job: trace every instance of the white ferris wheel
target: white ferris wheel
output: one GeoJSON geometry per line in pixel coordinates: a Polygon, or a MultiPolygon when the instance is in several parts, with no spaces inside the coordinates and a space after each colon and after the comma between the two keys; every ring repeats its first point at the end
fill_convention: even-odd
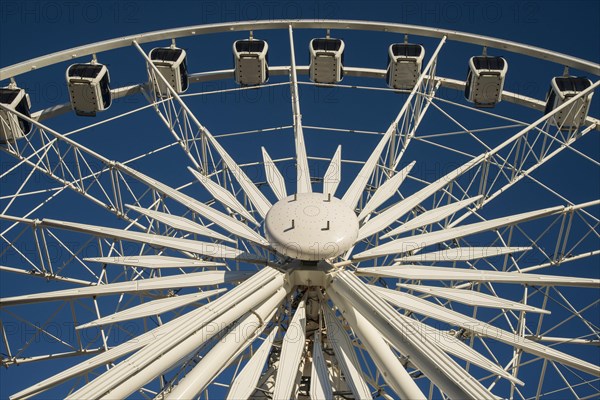
{"type": "Polygon", "coordinates": [[[104,399],[138,398],[157,399],[591,399],[600,396],[600,336],[598,260],[600,238],[598,184],[584,178],[598,175],[597,138],[600,123],[589,109],[600,73],[599,64],[532,46],[484,36],[412,25],[342,20],[273,20],[202,25],[140,34],[69,49],[0,69],[1,236],[0,361],[12,400],[31,398],[104,399]],[[29,75],[44,71],[55,74],[68,90],[69,100],[38,109],[23,86],[29,75]],[[553,72],[546,98],[530,97],[507,90],[526,60],[553,72]],[[233,63],[226,69],[205,70],[192,61],[194,51],[210,58],[210,37],[232,38],[233,63]],[[363,34],[383,49],[378,69],[367,59],[351,58],[352,38],[363,34]],[[244,94],[270,91],[285,92],[257,117],[255,109],[265,105],[244,94]],[[359,110],[383,123],[372,128],[348,125],[359,110]],[[120,85],[118,63],[132,66],[129,84],[120,85]],[[350,108],[322,100],[323,92],[355,105],[350,108]],[[223,108],[217,115],[207,111],[212,98],[223,108]],[[461,74],[445,75],[446,65],[458,66],[461,74]],[[240,118],[245,130],[227,131],[240,118]],[[394,115],[376,113],[389,107],[394,115]],[[236,102],[222,101],[233,94],[236,102]]]}

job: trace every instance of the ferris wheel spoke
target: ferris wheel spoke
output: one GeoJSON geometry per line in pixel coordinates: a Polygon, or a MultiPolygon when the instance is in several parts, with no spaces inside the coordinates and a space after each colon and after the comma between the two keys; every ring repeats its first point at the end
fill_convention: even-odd
{"type": "Polygon", "coordinates": [[[294,397],[293,390],[299,376],[302,355],[305,351],[306,333],[306,305],[307,295],[305,294],[298,305],[283,340],[275,381],[273,392],[273,399],[285,399],[294,397]]]}
{"type": "Polygon", "coordinates": [[[344,378],[355,398],[360,399],[368,399],[371,395],[369,388],[360,371],[360,365],[353,345],[346,331],[339,320],[333,313],[329,307],[323,306],[321,310],[324,317],[329,342],[332,347],[337,360],[343,372],[344,378]]]}
{"type": "Polygon", "coordinates": [[[266,363],[278,331],[278,326],[275,326],[260,346],[254,353],[248,361],[242,370],[235,378],[231,385],[230,389],[227,396],[227,400],[248,400],[257,388],[261,374],[266,363]]]}
{"type": "Polygon", "coordinates": [[[271,206],[271,204],[240,167],[212,135],[208,129],[203,126],[195,115],[174,89],[168,81],[160,72],[137,42],[134,39],[133,44],[144,58],[149,66],[154,72],[155,79],[160,79],[167,89],[169,95],[174,98],[196,126],[198,130],[215,149],[225,164],[234,176],[244,191],[256,208],[259,214],[264,218],[271,206]]]}
{"type": "Polygon", "coordinates": [[[459,326],[467,331],[505,343],[515,348],[551,361],[558,362],[595,376],[600,376],[600,367],[555,349],[538,343],[460,313],[412,295],[380,287],[371,286],[374,290],[388,302],[400,308],[436,319],[436,320],[459,326]]]}
{"type": "Polygon", "coordinates": [[[329,372],[322,347],[321,342],[321,334],[318,330],[314,335],[312,354],[313,361],[311,371],[311,382],[310,395],[311,399],[320,399],[333,400],[333,390],[329,378],[329,372]]]}
{"type": "Polygon", "coordinates": [[[188,232],[203,236],[217,240],[230,242],[236,244],[236,240],[233,239],[214,231],[187,218],[158,211],[130,205],[126,204],[126,207],[150,218],[182,231],[188,232]]]}
{"type": "Polygon", "coordinates": [[[212,296],[218,295],[226,291],[226,289],[217,289],[173,297],[168,297],[147,302],[127,309],[102,318],[97,319],[84,324],[79,325],[74,328],[78,330],[93,327],[97,327],[116,323],[160,314],[195,303],[212,296]]]}
{"type": "Polygon", "coordinates": [[[438,331],[428,325],[422,324],[424,330],[434,331],[438,338],[440,338],[437,343],[445,352],[486,370],[497,376],[519,385],[523,386],[525,383],[515,377],[471,347],[449,332],[438,331]]]}
{"type": "Polygon", "coordinates": [[[225,206],[242,216],[247,220],[251,221],[255,225],[260,225],[260,223],[254,218],[231,192],[213,181],[208,177],[188,167],[189,170],[209,193],[225,206]]]}
{"type": "Polygon", "coordinates": [[[356,308],[351,305],[336,293],[328,293],[334,303],[343,314],[346,320],[365,348],[372,359],[377,369],[383,376],[385,383],[398,395],[402,398],[419,399],[425,399],[425,396],[408,373],[405,368],[378,331],[376,327],[369,322],[356,308]]]}
{"type": "Polygon", "coordinates": [[[183,325],[187,325],[189,319],[209,315],[211,310],[208,304],[159,326],[128,341],[111,348],[92,358],[65,370],[49,378],[11,396],[14,400],[27,398],[44,392],[72,378],[93,370],[103,365],[113,362],[122,357],[154,342],[168,333],[179,329],[183,325]]]}
{"type": "Polygon", "coordinates": [[[339,184],[341,180],[341,144],[337,148],[323,177],[323,193],[329,195],[334,196],[339,184]]]}
{"type": "Polygon", "coordinates": [[[393,205],[361,226],[357,240],[361,240],[379,232],[410,211],[429,197],[450,183],[482,161],[485,156],[480,155],[458,168],[413,194],[393,205]]]}
{"type": "Polygon", "coordinates": [[[371,334],[379,333],[379,337],[383,336],[390,344],[396,348],[418,368],[437,386],[445,393],[452,398],[463,398],[494,399],[495,397],[474,378],[443,351],[439,347],[432,338],[421,333],[415,321],[399,313],[383,300],[378,291],[374,290],[349,271],[340,271],[333,274],[330,288],[336,295],[340,297],[371,323],[376,330],[371,334]]]}
{"type": "Polygon", "coordinates": [[[287,192],[284,178],[279,170],[276,166],[272,159],[269,155],[264,147],[261,147],[265,171],[265,175],[268,183],[271,189],[276,196],[278,200],[282,200],[283,198],[287,197],[287,192]]]}
{"type": "MultiPolygon", "coordinates": [[[[494,230],[498,228],[537,219],[548,216],[560,214],[570,211],[568,207],[559,206],[513,215],[474,223],[462,226],[454,227],[404,238],[396,239],[372,248],[354,256],[355,259],[363,259],[372,258],[384,255],[390,255],[412,251],[449,240],[460,238],[478,233],[494,230]]],[[[359,239],[365,234],[359,234],[359,239]]]]}
{"type": "Polygon", "coordinates": [[[518,302],[509,300],[496,296],[486,294],[473,290],[433,286],[406,284],[400,283],[396,285],[406,290],[410,290],[422,293],[468,305],[477,305],[478,307],[504,309],[510,310],[525,311],[535,313],[550,314],[550,311],[543,309],[518,302]]]}
{"type": "Polygon", "coordinates": [[[111,369],[107,371],[75,392],[70,394],[66,399],[95,398],[125,398],[165,371],[177,364],[181,359],[191,353],[226,327],[279,291],[284,285],[284,275],[274,269],[266,267],[230,291],[204,307],[184,315],[178,324],[171,327],[169,331],[111,369]]]}
{"type": "Polygon", "coordinates": [[[445,262],[468,261],[491,257],[528,251],[532,249],[531,247],[453,247],[439,251],[426,253],[422,253],[415,255],[397,257],[394,261],[399,262],[445,262]]]}
{"type": "Polygon", "coordinates": [[[252,272],[229,271],[204,271],[185,274],[151,278],[144,279],[136,281],[112,283],[82,288],[43,292],[35,294],[17,296],[4,298],[0,298],[0,306],[4,307],[22,304],[27,304],[63,300],[69,300],[81,298],[88,298],[96,296],[103,296],[127,293],[141,293],[152,290],[168,289],[218,285],[223,283],[240,282],[252,275],[252,272]]]}
{"type": "Polygon", "coordinates": [[[359,214],[358,218],[360,221],[395,194],[414,166],[416,162],[414,160],[406,167],[387,180],[378,188],[359,214]]]}
{"type": "MultiPolygon", "coordinates": [[[[234,259],[244,253],[242,250],[220,244],[180,238],[159,235],[142,232],[129,231],[120,229],[48,219],[38,221],[23,219],[23,223],[42,228],[53,228],[78,232],[95,236],[121,240],[126,240],[158,247],[164,247],[187,252],[204,255],[209,257],[234,259]]],[[[1,220],[6,216],[0,216],[1,220]]]]}
{"type": "Polygon", "coordinates": [[[480,199],[481,195],[456,202],[445,206],[441,206],[424,212],[381,236],[380,238],[384,239],[420,228],[432,224],[436,223],[454,214],[458,211],[470,205],[480,199]]]}
{"type": "Polygon", "coordinates": [[[208,206],[181,192],[149,177],[125,165],[118,164],[117,167],[150,187],[167,196],[187,207],[191,210],[208,219],[235,235],[251,241],[262,246],[267,246],[268,242],[244,223],[208,206]]]}
{"type": "Polygon", "coordinates": [[[288,28],[289,33],[290,51],[290,81],[291,97],[293,116],[293,121],[295,141],[296,160],[297,166],[297,193],[308,193],[312,192],[312,187],[307,155],[302,123],[302,116],[300,108],[299,95],[295,57],[294,39],[292,26],[290,24],[288,28]]]}
{"type": "Polygon", "coordinates": [[[108,257],[91,257],[82,259],[85,261],[111,265],[119,265],[152,269],[163,269],[196,268],[213,268],[226,266],[226,264],[221,262],[206,261],[197,259],[189,258],[172,257],[160,255],[137,255],[121,257],[116,256],[108,257]]]}
{"type": "Polygon", "coordinates": [[[390,267],[373,267],[359,268],[356,272],[360,275],[393,277],[398,278],[414,280],[462,281],[479,282],[499,282],[543,286],[566,286],[596,288],[600,287],[600,280],[596,279],[564,276],[547,275],[513,272],[496,271],[432,266],[412,265],[395,265],[390,267]]]}
{"type": "Polygon", "coordinates": [[[189,399],[198,397],[220,372],[232,363],[263,331],[288,293],[287,289],[281,288],[271,297],[240,319],[223,338],[216,344],[209,351],[178,383],[165,397],[166,400],[189,399]]]}
{"type": "MultiPolygon", "coordinates": [[[[366,186],[373,173],[382,154],[386,146],[392,137],[400,132],[406,120],[415,117],[415,113],[409,112],[414,102],[419,102],[420,100],[417,95],[418,92],[425,83],[426,86],[425,76],[430,73],[434,69],[437,62],[438,55],[446,40],[444,35],[432,56],[404,103],[401,109],[388,128],[373,152],[371,154],[350,186],[347,190],[342,199],[352,209],[356,208],[362,196],[366,186]]],[[[396,165],[393,165],[395,170],[396,165]]]]}
{"type": "MultiPolygon", "coordinates": [[[[545,122],[551,118],[556,114],[580,98],[591,92],[595,87],[600,85],[600,80],[591,86],[566,102],[561,106],[537,120],[507,140],[491,150],[476,157],[467,162],[460,167],[389,208],[370,220],[360,228],[359,236],[359,240],[375,234],[388,226],[432,195],[442,189],[454,182],[463,175],[477,166],[482,165],[480,169],[479,173],[484,174],[489,168],[491,158],[505,148],[516,143],[520,140],[526,140],[527,133],[539,125],[545,122]]],[[[459,219],[454,220],[452,224],[456,225],[472,213],[472,211],[466,211],[459,219]]],[[[480,191],[487,189],[480,185],[480,191]]],[[[475,176],[470,180],[474,182],[475,176]]]]}

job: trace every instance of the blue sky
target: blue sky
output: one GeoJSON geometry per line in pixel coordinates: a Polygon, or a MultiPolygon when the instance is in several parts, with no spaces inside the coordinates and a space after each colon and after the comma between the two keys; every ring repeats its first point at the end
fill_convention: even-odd
{"type": "MultiPolygon", "coordinates": [[[[135,1],[57,2],[3,0],[0,4],[0,67],[5,66],[63,49],[125,35],[196,24],[261,19],[359,19],[423,25],[487,35],[547,48],[597,62],[600,58],[600,1],[452,1],[448,2],[418,1],[264,1],[205,1],[139,2],[135,1]]],[[[304,124],[383,132],[399,109],[402,96],[367,92],[349,95],[347,90],[301,87],[304,124]]],[[[288,87],[279,86],[258,94],[228,95],[190,100],[190,105],[204,124],[215,134],[291,124],[288,87]]],[[[165,129],[156,129],[158,122],[154,114],[146,113],[132,119],[116,122],[110,132],[96,129],[75,139],[112,159],[124,160],[171,140],[165,129]]],[[[542,169],[536,177],[577,203],[597,199],[600,193],[598,169],[570,153],[564,153],[542,169]]],[[[488,53],[506,56],[509,63],[508,90],[542,99],[551,77],[562,74],[562,67],[490,49],[488,53]]],[[[332,35],[346,40],[346,65],[385,68],[388,44],[404,40],[400,35],[332,31],[332,35]]],[[[190,72],[231,68],[231,43],[240,37],[238,33],[179,40],[178,44],[187,49],[190,72]]],[[[69,100],[63,81],[68,62],[16,78],[17,83],[31,94],[33,111],[69,100]]],[[[349,136],[345,134],[322,134],[306,129],[307,148],[310,156],[331,157],[338,143],[344,144],[344,158],[365,159],[365,149],[374,147],[378,137],[349,136]]],[[[222,144],[241,162],[259,159],[260,146],[266,146],[273,157],[291,156],[293,149],[291,130],[283,134],[266,134],[259,139],[223,138],[222,144]]],[[[65,193],[61,201],[50,204],[37,213],[36,217],[48,216],[82,222],[120,226],[120,222],[74,195],[65,193]]],[[[133,48],[98,56],[110,68],[113,87],[146,80],[144,62],[133,48]]],[[[502,197],[488,213],[492,216],[557,204],[556,198],[541,195],[537,186],[524,181],[521,187],[502,197]]],[[[407,155],[406,163],[417,158],[414,175],[430,180],[465,160],[422,145],[415,145],[407,155]]],[[[23,366],[0,372],[0,399],[15,391],[73,362],[60,360],[35,367],[23,366]]],[[[158,157],[154,162],[136,164],[140,169],[175,186],[191,180],[185,171],[185,161],[176,150],[158,157]]],[[[438,70],[440,75],[464,80],[468,57],[481,53],[481,47],[449,44],[443,49],[438,70]]],[[[255,32],[255,36],[269,41],[271,66],[289,63],[287,32],[255,32]]],[[[45,284],[4,275],[0,276],[1,296],[44,290],[45,284]]],[[[324,35],[319,31],[296,32],[296,55],[298,64],[307,65],[307,46],[310,38],[324,35]]],[[[432,113],[420,130],[429,134],[451,130],[452,125],[440,114],[432,113]]],[[[68,114],[48,123],[62,133],[90,122],[68,114]]],[[[502,103],[497,110],[519,119],[533,122],[540,114],[502,103]]],[[[140,97],[115,103],[100,119],[142,105],[145,99],[140,97]]],[[[598,135],[583,139],[577,147],[598,160],[600,149],[598,135]]],[[[469,114],[460,114],[461,121],[473,128],[488,126],[489,121],[473,119],[469,114]]],[[[233,87],[232,82],[217,82],[192,90],[210,90],[233,87]]],[[[428,56],[435,49],[436,39],[413,38],[426,46],[428,56]]],[[[7,193],[20,181],[14,175],[0,190],[7,193]]],[[[352,176],[352,168],[348,167],[341,189],[348,186],[352,176]]],[[[323,174],[326,163],[315,164],[314,175],[323,174]]],[[[599,272],[591,269],[578,271],[583,276],[596,276],[599,272]]],[[[39,188],[52,184],[46,178],[34,181],[39,188]]],[[[14,205],[14,213],[31,208],[30,204],[14,205]]],[[[13,161],[1,153],[2,170],[13,161]]],[[[592,114],[599,115],[599,100],[595,99],[592,114]]],[[[586,304],[586,300],[572,293],[573,300],[586,304]]],[[[52,307],[42,307],[37,313],[51,312],[52,307]]],[[[360,84],[360,80],[348,78],[343,82],[360,84]]],[[[145,45],[148,52],[153,46],[145,45]]]]}

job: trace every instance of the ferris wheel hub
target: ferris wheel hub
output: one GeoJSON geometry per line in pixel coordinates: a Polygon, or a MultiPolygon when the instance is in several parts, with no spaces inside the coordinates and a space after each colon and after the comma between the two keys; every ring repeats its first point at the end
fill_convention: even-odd
{"type": "Polygon", "coordinates": [[[320,193],[300,193],[285,198],[276,203],[269,211],[265,220],[265,234],[273,249],[281,254],[295,259],[313,261],[328,259],[338,256],[349,250],[357,239],[359,225],[355,212],[339,199],[320,193]]]}

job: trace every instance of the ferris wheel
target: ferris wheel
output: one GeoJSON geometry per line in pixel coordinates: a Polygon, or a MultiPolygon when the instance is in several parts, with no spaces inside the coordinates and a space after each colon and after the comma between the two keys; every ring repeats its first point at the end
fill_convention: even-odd
{"type": "Polygon", "coordinates": [[[595,148],[600,122],[589,108],[599,83],[600,65],[549,50],[485,36],[411,25],[345,20],[272,20],[202,25],[138,34],[65,50],[0,69],[1,215],[0,363],[13,400],[30,398],[105,399],[139,398],[158,399],[586,399],[600,396],[600,335],[598,263],[600,232],[597,183],[591,183],[599,165],[595,148]],[[40,72],[59,74],[69,100],[38,108],[22,84],[40,72]],[[510,91],[526,60],[552,73],[544,99],[510,91]],[[193,61],[195,52],[210,60],[216,37],[228,39],[229,68],[206,70],[193,61]],[[368,57],[352,56],[353,39],[365,35],[382,54],[378,68],[368,57]],[[285,95],[267,103],[245,94],[270,92],[285,95]],[[372,128],[356,125],[361,120],[385,122],[372,128]],[[339,103],[323,101],[332,94],[339,103]]]}

